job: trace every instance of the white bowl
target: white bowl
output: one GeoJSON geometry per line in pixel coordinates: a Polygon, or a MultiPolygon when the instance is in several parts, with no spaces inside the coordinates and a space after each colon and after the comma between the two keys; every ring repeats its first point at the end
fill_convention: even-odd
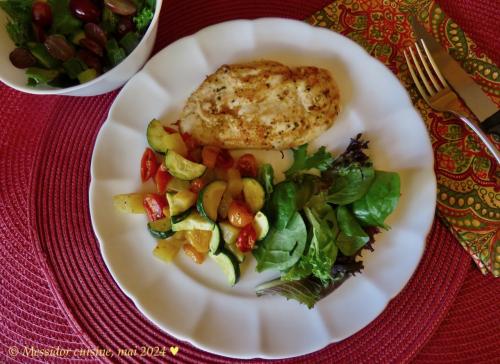
{"type": "Polygon", "coordinates": [[[9,54],[15,47],[6,30],[6,25],[8,21],[7,15],[0,9],[0,80],[9,86],[20,91],[33,94],[46,95],[91,96],[98,95],[117,89],[130,79],[144,64],[150,56],[155,42],[159,15],[162,4],[162,0],[156,0],[155,14],[146,32],[137,46],[122,62],[107,72],[89,82],[70,87],[62,88],[54,88],[46,86],[31,87],[27,86],[27,78],[24,69],[19,69],[13,66],[9,59],[9,54]]]}

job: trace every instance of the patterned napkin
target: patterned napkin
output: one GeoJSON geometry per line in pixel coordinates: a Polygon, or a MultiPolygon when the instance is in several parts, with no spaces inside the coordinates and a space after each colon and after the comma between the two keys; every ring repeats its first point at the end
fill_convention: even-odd
{"type": "MultiPolygon", "coordinates": [[[[485,149],[478,138],[455,117],[434,111],[422,99],[412,81],[402,51],[415,41],[409,20],[414,15],[473,78],[496,104],[500,106],[500,70],[438,5],[433,0],[338,0],[314,14],[307,21],[313,25],[328,28],[347,36],[362,46],[373,56],[379,59],[396,74],[409,93],[415,106],[420,112],[428,128],[433,146],[438,187],[437,204],[438,213],[484,274],[491,271],[496,278],[500,275],[500,171],[491,155],[485,149]]],[[[500,149],[500,139],[495,142],[500,149]]]]}

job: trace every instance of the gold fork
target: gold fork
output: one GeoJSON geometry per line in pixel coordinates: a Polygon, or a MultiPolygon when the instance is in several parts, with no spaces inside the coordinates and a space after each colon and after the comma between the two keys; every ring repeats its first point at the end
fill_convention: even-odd
{"type": "Polygon", "coordinates": [[[428,50],[424,40],[420,39],[421,45],[417,42],[414,47],[409,48],[410,57],[405,49],[404,54],[411,75],[415,84],[424,100],[434,109],[438,111],[451,113],[463,121],[476,133],[496,159],[497,163],[500,164],[500,154],[495,146],[477,124],[465,116],[461,111],[459,99],[455,92],[451,89],[442,75],[428,50]]]}

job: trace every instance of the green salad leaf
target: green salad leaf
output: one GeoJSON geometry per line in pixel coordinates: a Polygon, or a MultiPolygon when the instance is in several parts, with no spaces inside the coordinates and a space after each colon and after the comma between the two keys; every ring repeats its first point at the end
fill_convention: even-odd
{"type": "Polygon", "coordinates": [[[296,202],[298,190],[296,184],[292,181],[284,181],[275,186],[269,202],[269,210],[270,216],[275,228],[278,230],[282,230],[286,228],[288,224],[297,211],[297,204],[296,202]]]}
{"type": "Polygon", "coordinates": [[[270,197],[273,191],[274,171],[272,165],[268,164],[264,164],[259,168],[258,179],[260,183],[264,188],[265,193],[266,197],[266,201],[270,197]]]}
{"type": "Polygon", "coordinates": [[[295,264],[300,258],[304,251],[307,239],[307,233],[306,226],[303,219],[299,213],[295,212],[287,226],[281,230],[272,227],[264,240],[258,244],[257,248],[252,252],[257,261],[257,271],[259,272],[270,269],[274,269],[280,271],[286,270],[295,264]]]}
{"type": "Polygon", "coordinates": [[[371,164],[363,166],[357,163],[345,166],[338,167],[331,171],[329,177],[333,181],[331,185],[327,199],[331,203],[341,205],[349,204],[363,197],[368,190],[374,178],[374,170],[371,164]]]}
{"type": "Polygon", "coordinates": [[[145,31],[149,25],[152,20],[154,15],[154,11],[151,8],[147,7],[143,7],[133,19],[134,22],[136,26],[137,31],[141,33],[145,32],[145,31]]]}
{"type": "Polygon", "coordinates": [[[326,148],[323,146],[316,151],[313,155],[309,156],[307,154],[307,144],[303,144],[297,148],[292,149],[293,153],[294,161],[292,165],[285,173],[286,177],[288,178],[301,171],[306,171],[312,169],[317,169],[323,171],[329,168],[333,164],[334,159],[330,152],[326,151],[326,148]]]}
{"type": "Polygon", "coordinates": [[[7,32],[14,43],[18,46],[23,46],[31,39],[31,14],[32,0],[8,0],[4,1],[0,1],[0,7],[9,17],[6,27],[7,32]]]}
{"type": "Polygon", "coordinates": [[[360,199],[354,202],[352,206],[353,212],[357,219],[366,225],[371,226],[377,226],[386,229],[390,228],[384,222],[387,217],[393,212],[399,200],[400,194],[400,178],[398,173],[391,172],[375,171],[375,176],[373,181],[366,194],[360,199]]]}
{"type": "Polygon", "coordinates": [[[69,5],[70,0],[47,0],[51,7],[53,17],[53,21],[51,29],[51,33],[54,34],[71,35],[81,30],[82,28],[82,22],[74,16],[71,12],[69,5]]]}
{"type": "Polygon", "coordinates": [[[344,206],[338,206],[337,211],[337,219],[340,231],[337,241],[337,245],[342,253],[347,256],[352,256],[367,243],[370,239],[369,235],[365,232],[353,214],[350,212],[348,207],[344,206]]]}
{"type": "Polygon", "coordinates": [[[331,271],[337,255],[338,249],[335,243],[336,237],[338,233],[338,228],[335,213],[332,207],[319,199],[318,202],[314,203],[311,207],[305,207],[304,211],[311,228],[312,235],[307,250],[296,265],[295,265],[281,277],[284,280],[295,280],[304,278],[312,274],[320,280],[325,287],[332,280],[331,271]]]}

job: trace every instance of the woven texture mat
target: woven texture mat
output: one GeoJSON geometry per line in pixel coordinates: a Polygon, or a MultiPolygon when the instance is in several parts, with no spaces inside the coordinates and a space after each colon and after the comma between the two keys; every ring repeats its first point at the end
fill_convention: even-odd
{"type": "MultiPolygon", "coordinates": [[[[0,84],[1,115],[0,152],[0,238],[2,242],[0,250],[0,362],[58,362],[62,361],[97,362],[104,361],[119,362],[223,363],[229,359],[205,353],[176,340],[159,330],[140,314],[114,283],[101,258],[98,243],[93,235],[88,208],[88,194],[90,159],[96,135],[117,92],[91,98],[39,97],[21,94],[0,84]],[[138,348],[179,346],[178,354],[156,357],[98,357],[85,349],[108,349],[116,353],[118,348],[138,348]],[[81,355],[69,355],[25,357],[22,351],[31,348],[40,349],[58,348],[84,350],[81,355]]],[[[351,338],[304,357],[291,359],[286,362],[403,362],[413,360],[422,362],[471,360],[475,362],[492,362],[500,356],[499,315],[500,285],[491,277],[484,277],[470,264],[471,260],[442,223],[436,220],[429,236],[426,252],[416,273],[404,290],[374,322],[351,338]]],[[[325,5],[325,1],[288,1],[286,7],[280,0],[232,1],[167,1],[162,12],[156,50],[181,37],[213,23],[241,17],[282,16],[303,19],[325,5]]]]}

